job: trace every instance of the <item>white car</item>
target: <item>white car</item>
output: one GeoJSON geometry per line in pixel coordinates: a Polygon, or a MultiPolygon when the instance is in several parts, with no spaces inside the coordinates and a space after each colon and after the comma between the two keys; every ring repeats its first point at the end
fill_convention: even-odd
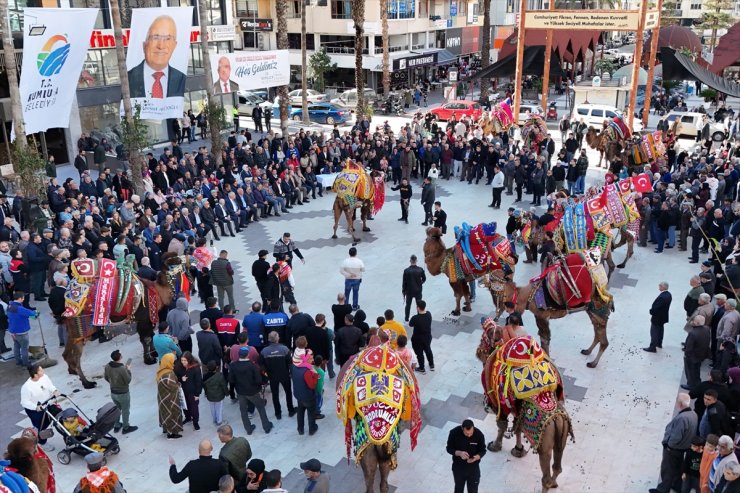
{"type": "Polygon", "coordinates": [[[710,128],[710,136],[713,141],[720,142],[726,138],[728,131],[724,124],[715,122],[707,115],[703,113],[693,112],[685,112],[671,111],[663,118],[668,124],[669,130],[673,128],[674,123],[678,121],[676,136],[686,136],[694,138],[700,133],[704,123],[704,117],[709,118],[710,128]]]}
{"type": "Polygon", "coordinates": [[[620,55],[620,51],[617,49],[611,48],[613,49],[608,49],[604,50],[604,54],[605,56],[610,58],[617,57],[620,55]]]}
{"type": "MultiPolygon", "coordinates": [[[[307,99],[309,104],[313,103],[328,102],[328,99],[326,95],[312,89],[307,89],[307,99]]],[[[288,93],[290,100],[290,106],[298,106],[302,105],[302,89],[298,89],[292,91],[288,93]]],[[[275,104],[279,104],[279,95],[275,99],[275,104]]]]}
{"type": "Polygon", "coordinates": [[[247,91],[241,91],[237,93],[239,101],[239,115],[251,117],[253,111],[255,107],[260,106],[264,110],[268,108],[272,108],[272,104],[256,95],[247,91]]]}
{"type": "Polygon", "coordinates": [[[524,124],[527,119],[529,114],[537,114],[544,117],[540,104],[535,103],[521,102],[520,105],[518,119],[518,124],[520,125],[524,124]]]}
{"type": "MultiPolygon", "coordinates": [[[[598,104],[587,104],[584,103],[576,105],[571,115],[571,122],[579,122],[582,118],[587,125],[593,127],[600,132],[604,120],[617,117],[622,119],[626,123],[626,116],[619,110],[613,106],[598,104]]],[[[634,118],[632,133],[638,133],[643,130],[643,126],[641,120],[634,118]]]]}
{"type": "MultiPolygon", "coordinates": [[[[349,109],[353,111],[357,108],[357,98],[358,94],[357,89],[350,89],[338,95],[338,97],[331,100],[331,103],[341,107],[349,109]]],[[[377,94],[372,88],[366,88],[363,90],[366,102],[367,103],[371,103],[379,98],[377,94]]]]}

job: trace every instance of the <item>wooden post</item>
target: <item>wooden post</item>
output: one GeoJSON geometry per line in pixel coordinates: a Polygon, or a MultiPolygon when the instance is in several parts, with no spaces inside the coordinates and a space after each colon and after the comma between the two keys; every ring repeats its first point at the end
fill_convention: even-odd
{"type": "MultiPolygon", "coordinates": [[[[636,35],[636,45],[634,55],[632,76],[630,94],[630,99],[628,109],[628,128],[632,133],[636,106],[637,89],[639,84],[639,76],[641,65],[642,49],[644,40],[643,32],[646,19],[648,4],[648,0],[641,0],[640,18],[636,35]]],[[[647,80],[649,85],[651,80],[647,80]]]]}
{"type": "Polygon", "coordinates": [[[527,7],[527,0],[520,0],[520,20],[518,28],[517,45],[516,71],[514,91],[514,104],[513,113],[515,121],[518,124],[520,106],[522,93],[521,93],[523,81],[523,57],[525,38],[525,19],[527,7]]]}
{"type": "MultiPolygon", "coordinates": [[[[658,18],[656,27],[652,30],[651,49],[648,68],[648,74],[647,83],[645,91],[645,101],[643,106],[647,108],[650,103],[651,99],[657,53],[660,29],[661,25],[660,21],[663,4],[663,0],[658,0],[657,11],[658,18]]],[[[642,118],[643,127],[647,129],[649,111],[643,111],[642,118]]]]}
{"type": "MultiPolygon", "coordinates": [[[[549,75],[551,63],[551,56],[554,32],[551,28],[546,31],[546,37],[545,54],[544,67],[541,102],[544,115],[547,114],[547,105],[549,82],[549,75]]],[[[549,10],[552,11],[555,7],[555,0],[549,0],[549,10]]]]}

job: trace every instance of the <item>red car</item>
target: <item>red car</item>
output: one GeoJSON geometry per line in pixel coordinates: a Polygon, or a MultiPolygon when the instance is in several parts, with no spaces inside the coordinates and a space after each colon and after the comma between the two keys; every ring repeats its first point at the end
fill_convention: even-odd
{"type": "Polygon", "coordinates": [[[430,110],[430,112],[436,116],[438,120],[446,121],[451,119],[453,112],[458,120],[463,116],[470,116],[475,120],[479,119],[482,114],[482,106],[478,103],[473,101],[463,100],[456,100],[451,102],[446,103],[440,107],[430,110]]]}

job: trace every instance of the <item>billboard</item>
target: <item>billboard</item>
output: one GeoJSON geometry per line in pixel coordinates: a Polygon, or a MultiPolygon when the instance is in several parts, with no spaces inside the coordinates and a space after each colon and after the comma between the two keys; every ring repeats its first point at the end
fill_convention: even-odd
{"type": "Polygon", "coordinates": [[[26,8],[24,12],[24,53],[19,87],[26,133],[30,134],[53,128],[67,128],[78,81],[83,65],[98,9],[60,9],[26,8]]]}
{"type": "Polygon", "coordinates": [[[290,71],[289,54],[288,50],[275,50],[273,51],[244,51],[225,54],[210,54],[212,71],[212,78],[215,94],[223,94],[243,90],[252,90],[285,85],[289,84],[290,71]]]}
{"type": "Polygon", "coordinates": [[[182,117],[190,41],[190,28],[192,17],[192,7],[175,7],[171,8],[151,8],[133,9],[126,62],[131,93],[131,104],[141,106],[141,117],[145,119],[156,119],[177,118],[182,117]]]}

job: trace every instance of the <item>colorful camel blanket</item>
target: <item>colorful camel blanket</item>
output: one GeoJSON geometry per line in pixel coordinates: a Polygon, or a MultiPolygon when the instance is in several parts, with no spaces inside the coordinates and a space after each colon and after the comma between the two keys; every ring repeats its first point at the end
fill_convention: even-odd
{"type": "Polygon", "coordinates": [[[466,223],[455,227],[456,244],[450,251],[443,264],[443,269],[450,278],[450,282],[454,282],[460,279],[471,279],[479,277],[493,270],[503,269],[505,264],[509,268],[515,264],[515,260],[511,252],[511,248],[508,240],[496,232],[496,222],[483,223],[473,227],[466,223]]]}
{"type": "Polygon", "coordinates": [[[368,200],[373,201],[374,214],[382,208],[385,197],[383,180],[376,180],[359,165],[353,162],[348,161],[344,169],[339,173],[334,182],[333,186],[333,190],[341,200],[343,200],[348,207],[353,208],[358,207],[358,201],[368,200]],[[376,193],[381,190],[379,197],[376,197],[376,193]]]}
{"type": "Polygon", "coordinates": [[[587,304],[591,299],[593,287],[593,281],[585,259],[582,254],[568,254],[562,262],[557,262],[544,271],[540,278],[544,279],[544,283],[551,298],[558,306],[574,309],[587,304]]]}
{"type": "Polygon", "coordinates": [[[566,205],[562,220],[565,244],[568,252],[579,252],[588,248],[587,234],[588,230],[587,224],[585,207],[583,203],[571,204],[566,205]]]}
{"type": "Polygon", "coordinates": [[[567,413],[559,403],[553,392],[548,391],[537,394],[530,399],[524,400],[521,404],[521,409],[516,421],[515,429],[519,427],[531,445],[532,449],[536,452],[539,447],[543,432],[556,416],[560,415],[569,423],[569,434],[573,440],[574,438],[571,421],[567,413]]]}

